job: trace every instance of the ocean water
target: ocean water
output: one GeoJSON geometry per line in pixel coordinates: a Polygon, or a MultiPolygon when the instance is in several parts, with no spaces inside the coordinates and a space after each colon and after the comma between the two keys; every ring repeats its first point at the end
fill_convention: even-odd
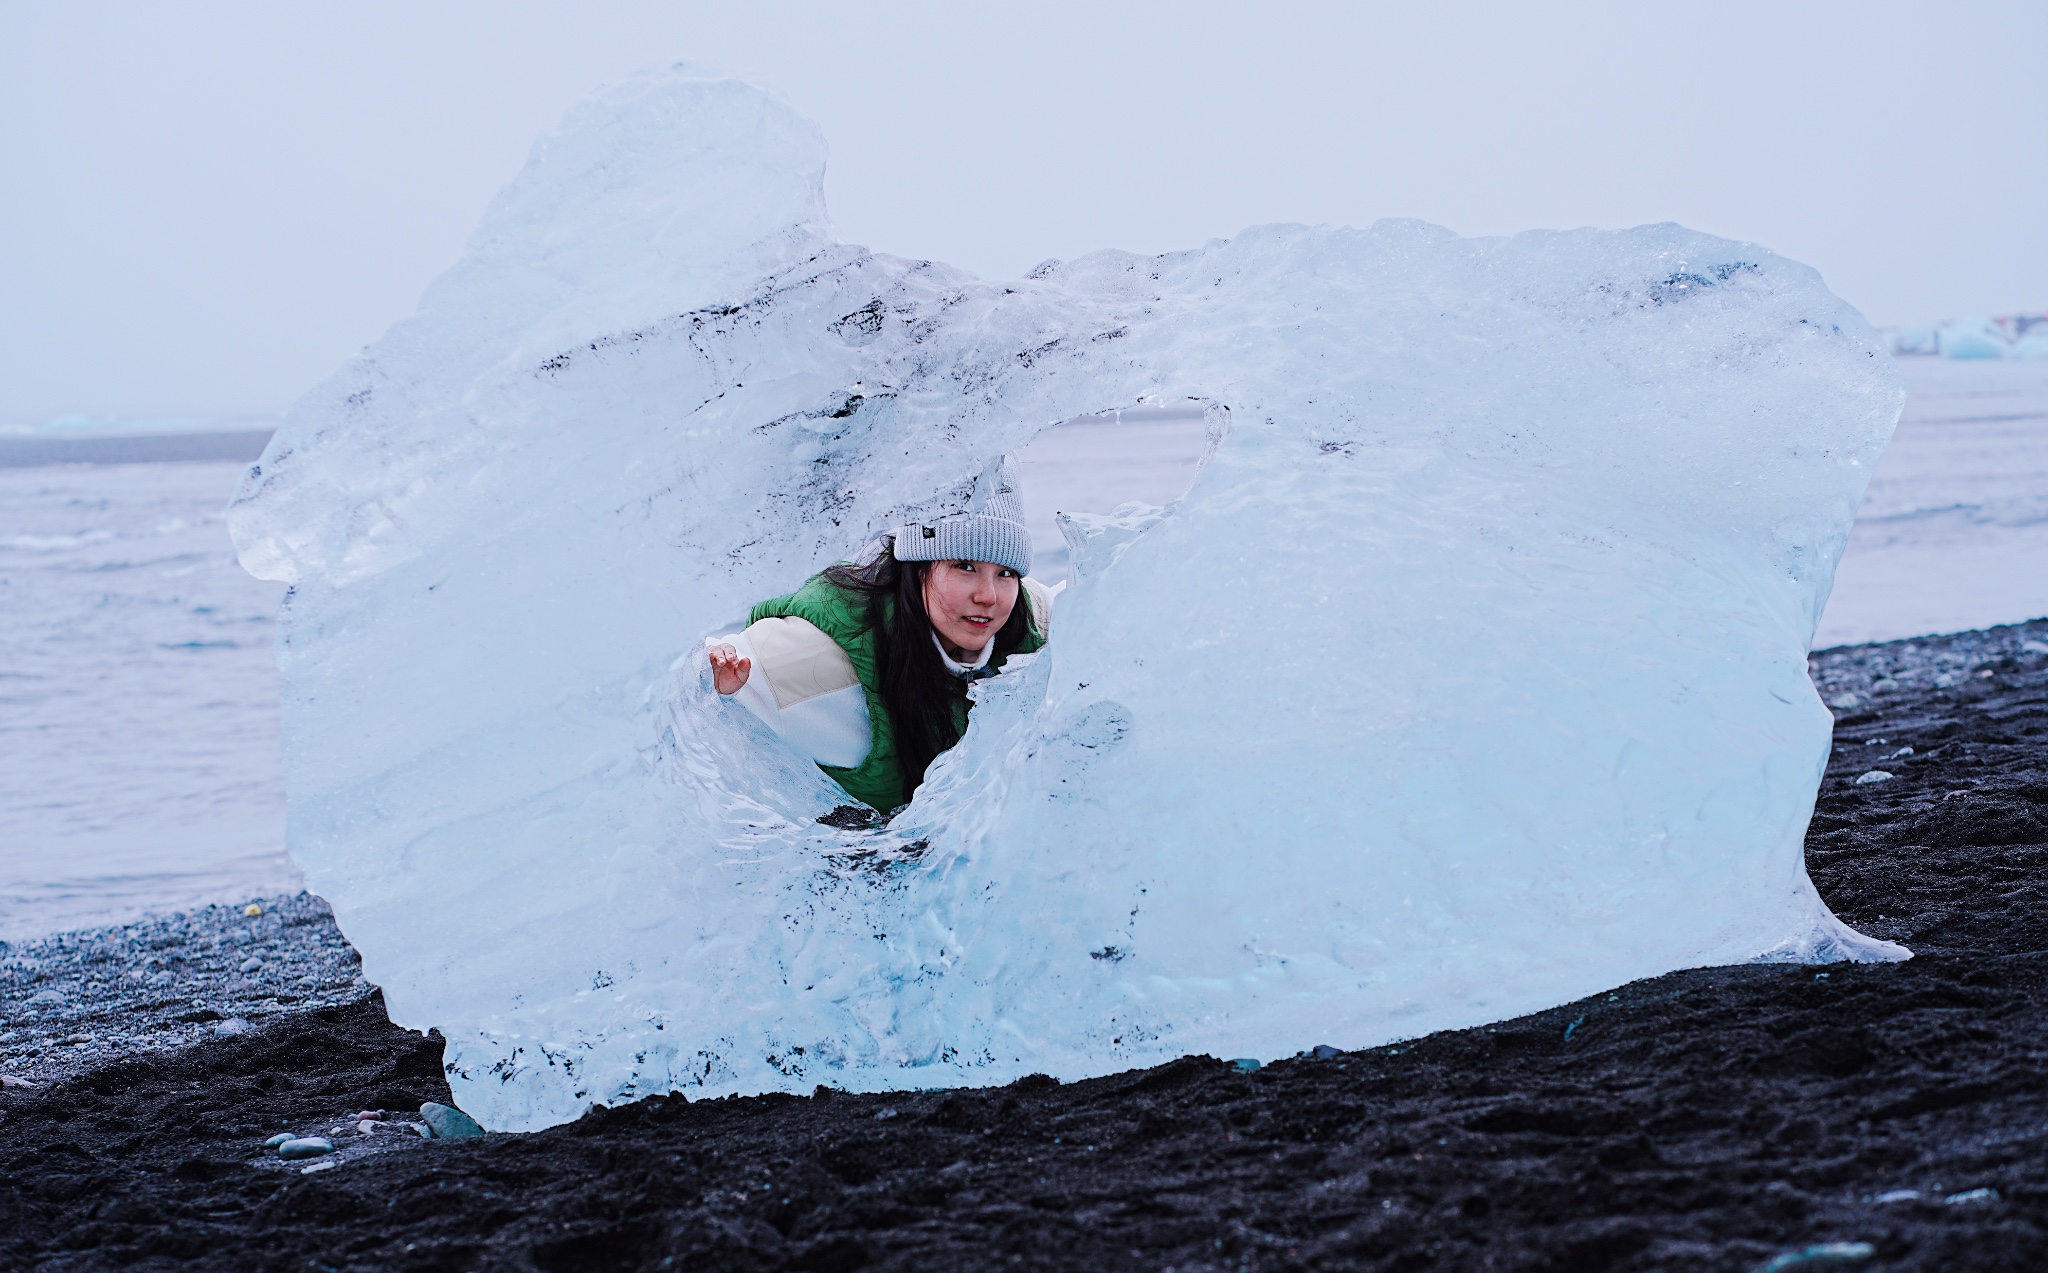
{"type": "Polygon", "coordinates": [[[1901,421],[1866,493],[1815,641],[1815,648],[1981,628],[2048,615],[2048,360],[1964,361],[1924,357],[1899,360],[1910,394],[1901,421]]]}
{"type": "MultiPolygon", "coordinates": [[[[0,941],[297,888],[299,878],[283,852],[284,809],[272,627],[282,588],[248,577],[236,564],[221,512],[244,466],[237,461],[48,464],[0,454],[0,941]]],[[[1958,362],[1902,359],[1911,395],[1896,437],[1877,468],[1816,639],[1818,647],[1966,629],[2048,615],[2048,362],[1958,362]]],[[[1103,512],[1126,500],[1163,504],[1186,490],[1207,442],[1202,418],[1187,410],[1157,409],[1070,423],[1043,435],[1018,457],[1040,577],[1065,578],[1066,550],[1051,517],[1056,509],[1103,512]]]]}
{"type": "Polygon", "coordinates": [[[222,509],[244,466],[236,461],[0,468],[0,941],[296,887],[297,875],[283,854],[284,801],[272,632],[282,587],[248,577],[234,561],[222,509]]]}

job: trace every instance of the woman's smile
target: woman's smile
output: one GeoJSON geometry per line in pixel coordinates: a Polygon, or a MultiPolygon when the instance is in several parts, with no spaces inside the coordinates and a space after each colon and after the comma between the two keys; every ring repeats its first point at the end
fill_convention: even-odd
{"type": "Polygon", "coordinates": [[[993,563],[962,560],[934,561],[925,576],[924,601],[931,626],[949,655],[962,662],[972,661],[1008,620],[1017,601],[1021,577],[1013,570],[993,563]]]}

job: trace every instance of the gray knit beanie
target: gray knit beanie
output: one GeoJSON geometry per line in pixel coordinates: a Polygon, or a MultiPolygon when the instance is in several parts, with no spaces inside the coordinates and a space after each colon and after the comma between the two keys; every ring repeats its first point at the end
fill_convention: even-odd
{"type": "Polygon", "coordinates": [[[897,528],[894,533],[894,555],[898,561],[965,560],[986,561],[1015,570],[1020,575],[1028,574],[1032,555],[1018,486],[1006,456],[988,467],[977,481],[966,512],[897,528]]]}

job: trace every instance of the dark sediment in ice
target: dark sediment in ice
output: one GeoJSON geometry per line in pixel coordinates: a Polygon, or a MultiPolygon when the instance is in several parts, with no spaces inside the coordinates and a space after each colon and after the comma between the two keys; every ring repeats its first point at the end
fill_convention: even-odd
{"type": "MultiPolygon", "coordinates": [[[[1012,1268],[1757,1269],[1789,1253],[1833,1254],[1793,1268],[2035,1270],[2048,1265],[2048,621],[2013,628],[1817,653],[1814,677],[1838,712],[1836,745],[1808,842],[1808,866],[1828,903],[1851,925],[1915,949],[1905,964],[1715,968],[1672,974],[1509,1023],[1245,1072],[1205,1058],[1068,1086],[1033,1080],[985,1091],[644,1102],[536,1135],[439,1142],[346,1126],[348,1114],[446,1099],[437,1042],[389,1026],[374,995],[252,1018],[249,1034],[42,1067],[50,1082],[0,1093],[0,1265],[25,1268],[696,1269],[1012,1268]],[[281,1130],[335,1138],[341,1165],[304,1176],[261,1144],[281,1130]]],[[[36,975],[70,976],[60,958],[36,975]]]]}

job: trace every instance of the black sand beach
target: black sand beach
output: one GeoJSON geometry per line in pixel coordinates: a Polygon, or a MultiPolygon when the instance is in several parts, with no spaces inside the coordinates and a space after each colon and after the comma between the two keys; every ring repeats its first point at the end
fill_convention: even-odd
{"type": "Polygon", "coordinates": [[[1515,1021],[1364,1052],[1280,1062],[1246,1074],[1204,1057],[1088,1082],[939,1093],[646,1102],[535,1135],[425,1141],[395,1122],[360,1134],[351,1116],[447,1099],[438,1042],[391,1027],[316,902],[306,898],[253,918],[229,910],[0,951],[0,1056],[40,1085],[0,1091],[0,1267],[26,1269],[965,1269],[2042,1270],[2048,1253],[2048,621],[1977,633],[1820,652],[1813,675],[1837,713],[1836,745],[1807,845],[1814,882],[1844,921],[1917,951],[1905,964],[1712,968],[1668,975],[1515,1021]],[[340,1165],[304,1174],[262,1146],[275,1132],[334,1135],[340,1165]]]}

